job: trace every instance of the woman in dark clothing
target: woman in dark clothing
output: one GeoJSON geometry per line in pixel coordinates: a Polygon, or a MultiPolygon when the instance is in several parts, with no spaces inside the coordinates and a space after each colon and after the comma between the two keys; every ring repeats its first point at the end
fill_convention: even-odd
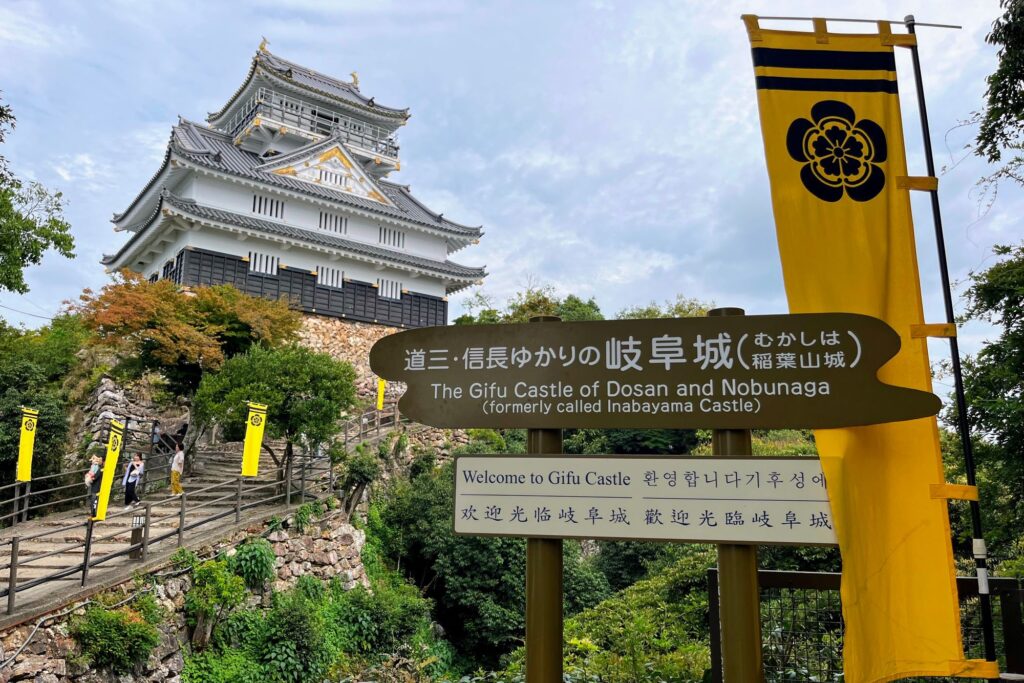
{"type": "Polygon", "coordinates": [[[133,506],[137,506],[140,501],[138,490],[144,469],[141,453],[136,453],[132,456],[132,460],[127,464],[123,480],[125,495],[125,510],[129,509],[133,506]]]}

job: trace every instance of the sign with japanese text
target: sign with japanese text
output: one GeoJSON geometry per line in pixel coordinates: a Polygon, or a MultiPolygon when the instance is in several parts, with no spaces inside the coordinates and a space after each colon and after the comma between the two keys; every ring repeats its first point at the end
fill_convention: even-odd
{"type": "Polygon", "coordinates": [[[546,428],[830,428],[914,419],[936,414],[942,404],[934,394],[885,384],[876,379],[877,370],[900,350],[900,337],[881,320],[859,314],[815,314],[458,326],[416,329],[385,337],[374,345],[370,357],[372,370],[381,377],[408,384],[398,407],[412,420],[437,427],[546,428]]]}
{"type": "Polygon", "coordinates": [[[455,458],[455,532],[459,534],[537,537],[649,540],[728,543],[830,545],[836,542],[824,479],[818,458],[606,456],[465,456],[455,458]]]}

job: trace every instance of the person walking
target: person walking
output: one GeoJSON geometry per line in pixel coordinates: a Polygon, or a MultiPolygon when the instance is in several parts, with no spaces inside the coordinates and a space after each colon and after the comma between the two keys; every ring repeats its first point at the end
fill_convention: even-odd
{"type": "Polygon", "coordinates": [[[97,511],[98,501],[98,494],[101,486],[102,460],[99,456],[95,455],[91,457],[90,467],[85,475],[84,482],[86,486],[90,504],[91,516],[95,516],[97,511]]]}
{"type": "Polygon", "coordinates": [[[144,464],[140,453],[135,453],[132,457],[131,461],[126,465],[123,481],[125,496],[125,511],[140,504],[139,490],[141,483],[141,479],[144,469],[144,464]]]}
{"type": "Polygon", "coordinates": [[[171,464],[171,469],[170,478],[172,495],[180,495],[184,492],[181,483],[181,478],[184,468],[184,453],[181,442],[176,442],[175,451],[171,464]]]}

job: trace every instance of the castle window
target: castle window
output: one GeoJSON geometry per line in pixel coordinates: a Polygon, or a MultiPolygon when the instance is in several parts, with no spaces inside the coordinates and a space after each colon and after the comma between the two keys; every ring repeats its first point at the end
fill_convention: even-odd
{"type": "Polygon", "coordinates": [[[253,194],[252,211],[253,213],[279,219],[283,219],[284,204],[283,200],[275,199],[258,194],[253,194]]]}
{"type": "Polygon", "coordinates": [[[388,246],[405,249],[405,234],[403,231],[379,226],[379,243],[388,246]]]}
{"type": "Polygon", "coordinates": [[[249,272],[267,275],[277,275],[280,259],[279,257],[263,253],[250,251],[249,254],[249,272]]]}
{"type": "Polygon", "coordinates": [[[396,299],[401,299],[403,287],[403,282],[381,278],[377,280],[378,288],[378,296],[385,298],[396,299]]]}
{"type": "Polygon", "coordinates": [[[324,286],[339,288],[343,288],[344,274],[344,270],[339,268],[326,266],[320,266],[317,271],[317,284],[324,286]]]}
{"type": "Polygon", "coordinates": [[[340,215],[332,212],[320,211],[319,226],[321,229],[338,234],[347,234],[348,220],[346,216],[340,215]]]}

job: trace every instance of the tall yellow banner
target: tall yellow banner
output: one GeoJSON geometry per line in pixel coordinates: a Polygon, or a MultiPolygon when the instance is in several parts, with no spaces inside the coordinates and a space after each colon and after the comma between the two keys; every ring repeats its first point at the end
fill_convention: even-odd
{"type": "Polygon", "coordinates": [[[245,439],[243,448],[242,469],[241,476],[254,477],[258,475],[259,459],[266,422],[267,409],[266,405],[249,402],[247,404],[249,410],[247,418],[245,439]]]}
{"type": "Polygon", "coordinates": [[[124,424],[115,420],[111,420],[107,449],[103,469],[98,501],[94,521],[104,521],[106,515],[113,481],[117,472],[118,461],[123,445],[124,424]]]}
{"type": "MultiPolygon", "coordinates": [[[[883,319],[901,335],[901,352],[878,372],[881,382],[932,391],[926,339],[911,337],[911,327],[924,323],[908,188],[928,183],[907,177],[893,44],[907,44],[912,36],[894,35],[883,21],[876,35],[828,33],[824,20],[815,20],[813,33],[761,29],[755,17],[744,17],[751,41],[760,113],[785,284],[791,313],[834,312],[862,313],[883,319]]],[[[846,683],[888,681],[909,676],[998,677],[996,664],[964,658],[946,499],[939,497],[944,478],[935,418],[863,427],[815,431],[815,437],[826,478],[843,564],[842,597],[845,622],[844,663],[846,683]]]]}
{"type": "Polygon", "coordinates": [[[16,481],[25,482],[31,481],[33,452],[39,412],[32,409],[23,407],[18,459],[16,469],[16,481]]]}

